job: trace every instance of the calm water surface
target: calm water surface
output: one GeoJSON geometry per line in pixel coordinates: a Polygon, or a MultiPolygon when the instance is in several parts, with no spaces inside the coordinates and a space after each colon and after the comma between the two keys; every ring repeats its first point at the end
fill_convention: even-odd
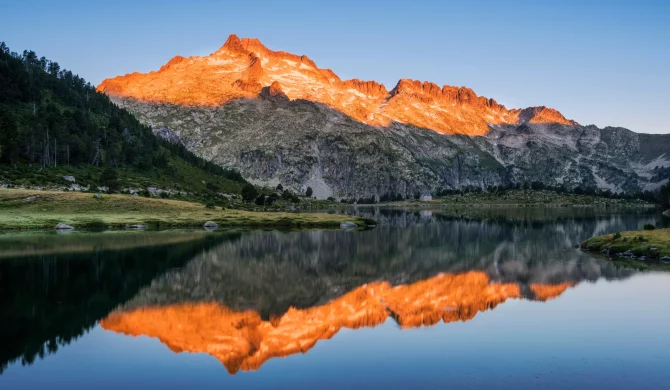
{"type": "Polygon", "coordinates": [[[463,211],[364,209],[355,211],[385,222],[370,231],[250,232],[144,232],[0,233],[0,389],[241,388],[249,389],[426,388],[547,389],[670,389],[670,275],[663,266],[639,270],[579,251],[572,245],[593,235],[641,228],[644,224],[669,225],[657,213],[578,209],[484,209],[463,211]]]}

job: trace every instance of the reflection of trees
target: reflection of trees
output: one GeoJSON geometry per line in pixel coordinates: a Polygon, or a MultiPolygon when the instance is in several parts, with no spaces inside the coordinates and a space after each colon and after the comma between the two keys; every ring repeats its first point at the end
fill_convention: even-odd
{"type": "Polygon", "coordinates": [[[176,244],[137,248],[118,251],[99,251],[95,253],[62,254],[0,261],[0,369],[1,373],[10,361],[20,359],[25,364],[31,364],[34,360],[56,352],[60,346],[66,345],[80,337],[118,305],[132,297],[142,287],[162,272],[175,267],[180,267],[199,252],[206,250],[230,237],[221,235],[207,235],[204,239],[176,244]]]}
{"type": "Polygon", "coordinates": [[[420,213],[392,210],[382,216],[387,224],[366,232],[324,231],[290,233],[256,232],[244,236],[238,241],[224,244],[198,256],[182,269],[159,278],[126,305],[125,309],[148,305],[164,305],[188,302],[218,302],[236,310],[252,309],[266,319],[283,313],[290,307],[306,308],[326,302],[366,283],[386,280],[394,284],[406,284],[429,278],[440,272],[460,273],[475,270],[483,271],[494,281],[518,284],[526,297],[534,298],[533,284],[556,284],[592,281],[602,277],[614,279],[630,275],[631,271],[618,269],[610,263],[601,261],[572,248],[572,244],[581,240],[586,233],[599,229],[619,229],[639,224],[640,216],[624,215],[597,218],[593,216],[552,218],[536,217],[506,219],[501,215],[487,220],[446,216],[434,211],[430,221],[422,220],[420,213]]]}

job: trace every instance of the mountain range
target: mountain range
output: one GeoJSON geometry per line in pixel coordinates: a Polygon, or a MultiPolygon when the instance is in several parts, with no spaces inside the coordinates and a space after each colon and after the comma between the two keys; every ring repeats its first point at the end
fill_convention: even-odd
{"type": "Polygon", "coordinates": [[[268,49],[257,40],[231,35],[220,49],[208,56],[175,57],[155,72],[135,73],[104,80],[96,89],[109,95],[114,102],[130,111],[162,137],[224,167],[239,169],[244,177],[257,184],[273,186],[280,184],[300,192],[310,185],[318,198],[376,196],[388,193],[410,196],[416,192],[475,187],[505,186],[536,181],[552,186],[579,187],[631,193],[644,190],[655,190],[666,182],[670,172],[670,135],[639,134],[623,128],[584,126],[547,107],[510,109],[490,98],[477,96],[471,89],[403,79],[390,90],[377,81],[341,80],[332,70],[320,68],[308,57],[268,49]]]}

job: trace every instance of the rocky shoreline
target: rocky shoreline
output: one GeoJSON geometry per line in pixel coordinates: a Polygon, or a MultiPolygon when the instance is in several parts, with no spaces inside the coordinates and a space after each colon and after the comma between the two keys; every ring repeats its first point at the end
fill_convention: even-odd
{"type": "Polygon", "coordinates": [[[631,260],[638,262],[658,262],[670,264],[670,229],[651,229],[650,226],[647,230],[643,230],[623,232],[593,237],[584,241],[580,246],[583,251],[599,252],[610,259],[631,260]]]}

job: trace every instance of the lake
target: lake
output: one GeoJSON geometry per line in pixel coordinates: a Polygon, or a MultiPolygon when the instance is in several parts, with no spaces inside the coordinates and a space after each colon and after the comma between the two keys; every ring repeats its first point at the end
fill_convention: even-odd
{"type": "Polygon", "coordinates": [[[647,223],[666,228],[670,223],[657,212],[578,208],[533,208],[442,210],[363,208],[347,211],[377,219],[384,224],[368,231],[140,231],[0,233],[0,389],[185,389],[334,389],[359,387],[369,389],[471,388],[500,389],[670,389],[670,274],[663,268],[621,264],[574,248],[575,244],[594,235],[641,228],[647,223]]]}

